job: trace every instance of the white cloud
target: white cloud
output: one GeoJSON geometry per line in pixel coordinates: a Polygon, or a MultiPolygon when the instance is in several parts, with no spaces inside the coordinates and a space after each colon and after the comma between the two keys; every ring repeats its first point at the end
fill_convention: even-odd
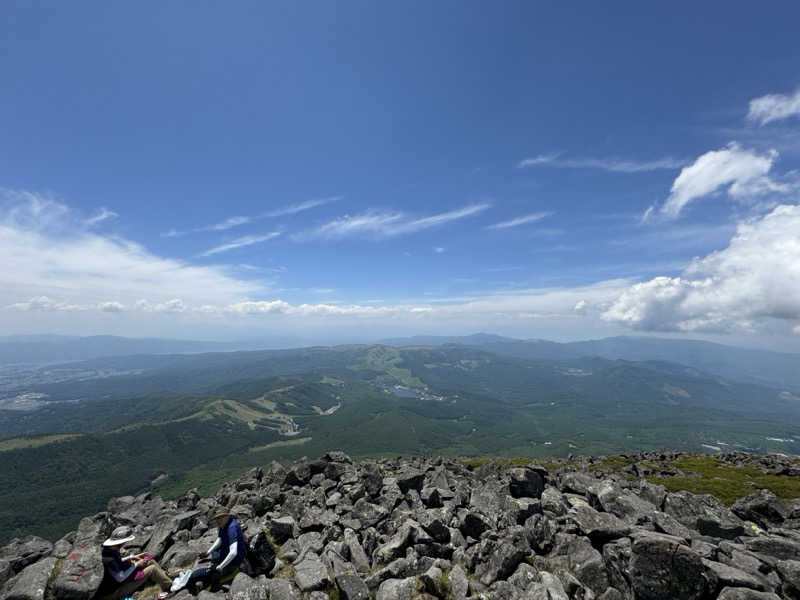
{"type": "Polygon", "coordinates": [[[435,253],[440,254],[445,252],[445,248],[443,247],[434,247],[433,249],[435,253]]]}
{"type": "Polygon", "coordinates": [[[91,226],[103,221],[109,219],[115,218],[119,216],[116,212],[110,210],[105,207],[101,207],[98,213],[94,216],[86,220],[85,223],[87,226],[91,226]]]}
{"type": "Polygon", "coordinates": [[[561,158],[562,154],[557,153],[553,154],[545,154],[521,160],[517,166],[521,168],[542,165],[565,168],[590,168],[623,173],[633,173],[660,170],[669,170],[681,168],[686,162],[670,158],[663,158],[650,161],[634,161],[614,157],[604,158],[561,158]]]}
{"type": "Polygon", "coordinates": [[[604,320],[625,324],[636,329],[656,331],[756,332],[769,321],[788,321],[791,328],[800,318],[800,208],[795,205],[780,205],[767,215],[739,225],[727,248],[693,261],[679,277],[658,277],[632,286],[619,296],[603,315],[604,320]]]}
{"type": "Polygon", "coordinates": [[[206,226],[196,228],[186,231],[180,231],[173,228],[161,235],[164,237],[177,237],[186,235],[195,232],[223,231],[240,226],[255,222],[261,219],[292,215],[339,200],[342,196],[334,196],[325,198],[316,199],[285,206],[274,210],[265,212],[255,216],[232,216],[218,223],[206,226]]]}
{"type": "Polygon", "coordinates": [[[294,214],[333,202],[340,200],[343,196],[334,196],[331,197],[316,199],[303,202],[291,205],[271,211],[264,212],[258,218],[272,218],[294,214]]]}
{"type": "Polygon", "coordinates": [[[779,94],[770,94],[751,100],[749,106],[748,119],[759,122],[762,126],[770,122],[783,119],[800,114],[800,88],[791,95],[779,94]]]}
{"type": "Polygon", "coordinates": [[[14,268],[0,268],[0,306],[23,305],[34,310],[61,310],[94,309],[102,302],[117,302],[124,306],[133,305],[138,299],[145,298],[156,304],[180,297],[196,302],[225,304],[262,291],[261,285],[232,278],[223,268],[191,266],[184,261],[156,256],[135,242],[119,237],[99,234],[90,230],[84,221],[73,216],[67,206],[35,193],[5,191],[1,196],[10,206],[4,211],[0,211],[0,265],[8,265],[14,268]]]}
{"type": "Polygon", "coordinates": [[[318,238],[327,239],[335,239],[360,234],[372,234],[377,236],[386,237],[412,233],[422,230],[439,226],[457,220],[477,214],[488,209],[491,205],[487,203],[467,205],[459,209],[426,217],[411,219],[400,211],[392,212],[370,211],[353,216],[346,215],[322,225],[318,228],[293,235],[292,239],[299,241],[305,241],[318,238]]]}
{"type": "Polygon", "coordinates": [[[118,313],[125,311],[125,306],[119,302],[113,301],[106,302],[102,302],[98,304],[98,308],[103,312],[118,313]]]}
{"type": "Polygon", "coordinates": [[[710,151],[702,155],[691,165],[684,168],[672,184],[670,194],[661,209],[661,213],[671,218],[676,218],[687,204],[729,185],[727,192],[734,197],[743,197],[763,194],[769,192],[783,192],[789,190],[786,186],[772,181],[767,175],[778,156],[777,151],[772,150],[765,154],[759,154],[753,150],[742,149],[737,143],[731,142],[728,146],[719,150],[710,151]]]}
{"type": "Polygon", "coordinates": [[[539,212],[493,224],[486,227],[486,229],[502,229],[519,226],[525,224],[536,222],[552,215],[552,212],[539,212]]]}
{"type": "Polygon", "coordinates": [[[251,222],[253,218],[246,216],[233,216],[221,222],[207,227],[197,229],[194,231],[220,231],[246,224],[251,222]]]}
{"type": "Polygon", "coordinates": [[[264,242],[279,236],[281,232],[271,232],[267,234],[259,236],[244,236],[227,243],[214,247],[199,255],[205,257],[210,256],[235,249],[252,245],[264,242]]]}

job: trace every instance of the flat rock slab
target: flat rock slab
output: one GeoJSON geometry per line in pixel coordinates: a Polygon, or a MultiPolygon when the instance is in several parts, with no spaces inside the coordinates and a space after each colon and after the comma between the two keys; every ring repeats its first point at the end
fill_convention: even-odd
{"type": "Polygon", "coordinates": [[[703,563],[709,570],[713,572],[719,582],[720,587],[743,587],[760,591],[764,591],[764,585],[758,578],[740,569],[728,565],[713,561],[704,559],[703,563]]]}
{"type": "Polygon", "coordinates": [[[330,584],[330,580],[327,569],[321,560],[314,553],[309,553],[303,561],[295,566],[295,580],[297,585],[303,592],[307,592],[315,590],[321,590],[325,588],[330,584]]]}
{"type": "Polygon", "coordinates": [[[773,593],[756,591],[746,588],[725,587],[721,592],[717,598],[717,600],[781,600],[779,596],[773,593]]]}
{"type": "Polygon", "coordinates": [[[289,581],[282,579],[273,579],[269,581],[270,600],[300,600],[300,596],[294,589],[289,581]]]}

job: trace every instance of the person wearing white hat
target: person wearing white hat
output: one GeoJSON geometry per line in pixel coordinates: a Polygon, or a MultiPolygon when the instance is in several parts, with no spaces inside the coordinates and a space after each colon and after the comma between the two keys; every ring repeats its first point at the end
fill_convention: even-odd
{"type": "MultiPolygon", "coordinates": [[[[157,583],[164,593],[170,589],[172,582],[156,562],[152,560],[152,555],[141,553],[122,557],[120,550],[124,544],[134,539],[131,528],[126,526],[120,526],[113,531],[110,537],[103,542],[102,555],[102,560],[104,568],[104,576],[97,594],[97,598],[103,598],[107,600],[116,600],[130,595],[137,590],[150,583],[157,583]]],[[[158,597],[163,598],[167,594],[163,594],[158,597]]]]}

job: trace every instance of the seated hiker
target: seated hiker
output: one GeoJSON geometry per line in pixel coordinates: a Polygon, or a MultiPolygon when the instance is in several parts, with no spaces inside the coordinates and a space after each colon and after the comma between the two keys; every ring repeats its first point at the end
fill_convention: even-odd
{"type": "Polygon", "coordinates": [[[194,570],[186,585],[190,593],[197,594],[197,584],[202,583],[205,588],[215,586],[237,571],[245,556],[246,546],[240,524],[230,513],[223,510],[217,513],[213,518],[218,529],[218,537],[207,554],[211,559],[211,566],[207,568],[201,568],[194,570]]]}
{"type": "Polygon", "coordinates": [[[152,560],[152,555],[142,553],[122,557],[121,550],[124,544],[134,539],[131,528],[126,526],[116,527],[108,539],[103,542],[102,554],[102,561],[104,568],[104,576],[97,594],[97,598],[104,598],[110,600],[115,600],[132,595],[135,591],[153,583],[158,584],[163,592],[167,592],[170,588],[172,582],[156,562],[152,560]]]}

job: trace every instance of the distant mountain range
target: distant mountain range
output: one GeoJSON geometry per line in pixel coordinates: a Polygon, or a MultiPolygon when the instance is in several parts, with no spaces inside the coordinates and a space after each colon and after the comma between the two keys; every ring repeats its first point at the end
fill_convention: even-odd
{"type": "Polygon", "coordinates": [[[17,335],[0,338],[0,365],[9,364],[37,364],[83,360],[113,356],[121,356],[139,354],[173,354],[251,350],[280,347],[281,343],[245,342],[220,342],[149,338],[130,338],[106,335],[89,336],[85,337],[50,335],[17,335]]]}
{"type": "Polygon", "coordinates": [[[728,379],[800,391],[800,354],[793,354],[743,348],[696,340],[683,340],[643,337],[612,337],[603,339],[563,343],[544,340],[522,340],[481,333],[467,336],[420,336],[381,340],[383,344],[400,347],[409,346],[437,346],[453,344],[479,348],[497,354],[532,360],[550,360],[591,357],[640,362],[652,362],[652,367],[659,368],[658,363],[673,363],[673,365],[660,365],[672,370],[676,364],[686,367],[685,374],[708,374],[728,379]]]}
{"type": "MultiPolygon", "coordinates": [[[[531,360],[558,360],[591,357],[647,363],[653,368],[674,372],[681,369],[684,374],[706,375],[786,389],[796,392],[800,391],[800,355],[737,347],[702,341],[643,337],[618,337],[563,343],[536,339],[524,340],[483,333],[465,336],[419,336],[380,340],[379,344],[398,347],[459,345],[477,348],[496,354],[531,360]]],[[[53,363],[138,355],[168,355],[214,353],[297,347],[296,340],[222,342],[104,336],[75,337],[50,335],[0,337],[0,365],[53,363]]]]}

